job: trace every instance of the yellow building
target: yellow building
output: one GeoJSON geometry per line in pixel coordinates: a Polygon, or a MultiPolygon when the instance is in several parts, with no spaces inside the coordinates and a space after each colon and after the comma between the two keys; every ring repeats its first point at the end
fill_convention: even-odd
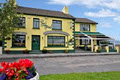
{"type": "MultiPolygon", "coordinates": [[[[16,29],[14,33],[7,39],[9,40],[5,40],[5,52],[8,53],[41,53],[41,51],[44,52],[46,51],[50,53],[58,53],[67,52],[72,53],[70,52],[75,52],[75,50],[79,50],[83,49],[89,51],[89,50],[93,52],[94,51],[98,49],[98,48],[94,46],[100,45],[100,41],[109,39],[113,39],[98,32],[96,32],[96,27],[97,23],[91,20],[83,18],[76,18],[69,14],[69,10],[67,6],[65,6],[61,12],[59,11],[55,11],[39,9],[25,7],[19,6],[16,9],[17,12],[20,17],[19,29],[16,29]]],[[[15,4],[16,6],[16,3],[15,4]]]]}
{"type": "Polygon", "coordinates": [[[11,53],[22,53],[26,51],[30,51],[30,53],[40,53],[40,51],[45,50],[47,50],[49,52],[66,52],[64,51],[70,52],[74,52],[74,41],[70,41],[73,40],[74,40],[74,31],[73,33],[74,26],[74,22],[75,18],[68,13],[68,7],[65,6],[62,11],[62,12],[57,11],[53,11],[40,9],[31,8],[18,6],[16,10],[19,13],[17,14],[22,14],[21,18],[20,16],[21,22],[22,23],[19,23],[20,26],[18,30],[17,28],[10,38],[10,40],[6,40],[5,43],[6,41],[5,47],[6,45],[5,51],[7,52],[9,51],[11,53]]]}

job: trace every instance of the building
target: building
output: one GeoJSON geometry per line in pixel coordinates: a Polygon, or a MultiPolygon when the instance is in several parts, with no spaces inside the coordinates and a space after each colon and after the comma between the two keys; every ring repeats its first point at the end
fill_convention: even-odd
{"type": "MultiPolygon", "coordinates": [[[[62,11],[63,12],[57,11],[46,10],[40,9],[31,8],[19,6],[16,9],[18,15],[21,15],[20,19],[21,21],[19,24],[19,29],[16,29],[14,33],[9,37],[9,40],[6,40],[5,43],[5,52],[8,53],[23,53],[27,51],[29,51],[29,53],[41,53],[41,51],[45,51],[46,50],[51,53],[57,53],[68,52],[70,53],[75,52],[76,49],[80,51],[81,51],[81,49],[93,52],[97,52],[98,48],[97,44],[98,45],[100,46],[100,41],[109,39],[113,40],[115,39],[113,39],[102,34],[103,33],[96,32],[96,25],[99,24],[91,20],[83,18],[76,18],[69,14],[69,11],[67,6],[64,7],[62,11]],[[22,15],[21,14],[22,12],[22,15]]],[[[108,48],[106,49],[105,47],[105,50],[108,50],[108,48]]],[[[113,49],[115,49],[114,47],[113,49]]]]}
{"type": "Polygon", "coordinates": [[[115,39],[112,38],[105,35],[101,33],[96,31],[97,25],[98,23],[88,19],[84,18],[76,18],[75,23],[75,33],[74,31],[75,37],[74,35],[75,39],[75,43],[76,45],[75,47],[76,51],[84,50],[85,51],[98,52],[99,49],[99,52],[116,52],[115,45],[115,39]],[[110,42],[111,40],[112,42],[112,43],[110,42]]]}

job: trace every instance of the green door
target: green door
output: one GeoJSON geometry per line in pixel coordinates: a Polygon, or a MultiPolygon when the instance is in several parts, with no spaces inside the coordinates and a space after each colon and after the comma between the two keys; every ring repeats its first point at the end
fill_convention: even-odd
{"type": "Polygon", "coordinates": [[[32,38],[32,50],[40,50],[40,36],[37,35],[33,35],[32,38]]]}

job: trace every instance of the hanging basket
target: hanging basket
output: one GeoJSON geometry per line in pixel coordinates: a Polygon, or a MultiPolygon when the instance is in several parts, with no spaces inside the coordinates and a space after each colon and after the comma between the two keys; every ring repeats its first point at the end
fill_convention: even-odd
{"type": "Polygon", "coordinates": [[[28,80],[39,80],[39,75],[36,71],[36,76],[28,80]]]}

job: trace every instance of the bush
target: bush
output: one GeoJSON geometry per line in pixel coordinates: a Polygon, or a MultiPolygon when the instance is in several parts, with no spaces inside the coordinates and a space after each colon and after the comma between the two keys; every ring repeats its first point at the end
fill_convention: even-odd
{"type": "Polygon", "coordinates": [[[42,53],[47,53],[47,51],[48,50],[44,49],[43,48],[42,53]]]}

